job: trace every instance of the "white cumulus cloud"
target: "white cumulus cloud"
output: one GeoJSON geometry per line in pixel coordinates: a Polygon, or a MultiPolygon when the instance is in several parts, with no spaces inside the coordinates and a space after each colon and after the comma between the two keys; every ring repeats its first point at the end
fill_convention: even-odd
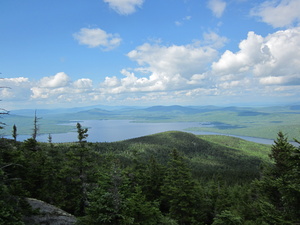
{"type": "Polygon", "coordinates": [[[119,79],[115,76],[111,77],[106,77],[104,82],[103,83],[104,86],[110,87],[114,87],[120,84],[120,83],[119,79]]]}
{"type": "Polygon", "coordinates": [[[216,57],[218,53],[214,48],[208,47],[203,47],[195,45],[174,45],[170,46],[152,45],[148,43],[145,43],[127,54],[129,58],[137,62],[145,71],[159,73],[163,73],[167,76],[172,76],[179,73],[183,77],[187,79],[191,77],[195,74],[203,73],[208,69],[210,64],[216,57]]]}
{"type": "Polygon", "coordinates": [[[36,100],[42,99],[46,99],[51,103],[52,101],[63,102],[79,102],[83,101],[87,99],[93,99],[90,95],[97,94],[97,89],[93,87],[93,81],[88,78],[83,78],[73,81],[71,79],[68,75],[62,72],[60,72],[53,76],[41,78],[38,82],[31,82],[31,99],[36,100]]]}
{"type": "Polygon", "coordinates": [[[271,1],[266,1],[261,4],[253,9],[251,11],[251,15],[260,17],[263,22],[267,23],[276,28],[281,27],[285,27],[290,26],[296,23],[296,25],[299,24],[300,20],[300,0],[275,0],[271,1]]]}
{"type": "Polygon", "coordinates": [[[229,77],[233,79],[241,79],[247,76],[251,76],[254,81],[256,77],[260,77],[260,84],[277,84],[288,85],[294,82],[295,85],[299,85],[300,57],[300,27],[278,31],[265,37],[258,35],[253,32],[249,32],[247,38],[241,42],[239,46],[240,50],[235,53],[227,50],[220,58],[218,61],[212,64],[212,72],[222,77],[229,77]]]}
{"type": "Polygon", "coordinates": [[[0,92],[1,100],[10,100],[14,99],[22,101],[30,96],[30,92],[29,90],[30,86],[30,82],[28,78],[22,77],[17,77],[15,78],[4,78],[0,79],[0,92]]]}
{"type": "Polygon", "coordinates": [[[23,84],[27,84],[29,81],[29,79],[24,77],[17,77],[15,78],[0,78],[0,87],[3,88],[11,88],[23,85],[23,84]]]}
{"type": "Polygon", "coordinates": [[[225,37],[222,37],[220,36],[216,33],[211,31],[211,32],[204,33],[203,35],[204,39],[203,43],[208,46],[210,46],[216,48],[220,48],[224,46],[228,41],[229,40],[225,37]]]}
{"type": "Polygon", "coordinates": [[[92,88],[93,86],[93,81],[91,79],[85,78],[81,78],[83,79],[76,80],[73,84],[74,87],[80,89],[85,89],[92,88]]]}
{"type": "MultiPolygon", "coordinates": [[[[190,89],[190,86],[209,86],[211,81],[210,82],[209,75],[205,73],[210,67],[211,63],[217,58],[218,54],[217,50],[210,46],[201,46],[197,43],[188,45],[176,45],[166,46],[159,44],[154,44],[146,43],[127,53],[127,56],[138,64],[138,68],[128,69],[123,69],[120,73],[124,76],[120,78],[115,76],[111,77],[106,77],[104,82],[101,83],[101,93],[116,94],[142,93],[144,94],[154,92],[173,92],[177,90],[190,89]]],[[[212,38],[216,41],[217,38],[212,38]]],[[[137,97],[133,99],[140,99],[137,97]]]]}
{"type": "Polygon", "coordinates": [[[222,17],[223,14],[226,8],[226,4],[227,5],[225,1],[221,0],[209,0],[207,4],[207,7],[213,12],[214,16],[216,16],[218,18],[222,17]]]}
{"type": "Polygon", "coordinates": [[[289,96],[289,100],[297,99],[299,95],[300,75],[300,27],[294,27],[272,33],[266,36],[259,35],[252,31],[239,44],[239,50],[234,52],[228,50],[221,54],[217,49],[223,46],[227,39],[219,36],[212,32],[204,34],[204,39],[190,44],[182,45],[165,45],[161,43],[145,43],[128,52],[127,57],[136,63],[135,67],[122,69],[119,74],[108,76],[101,74],[104,78],[102,82],[95,84],[91,78],[83,78],[72,81],[72,77],[61,71],[51,76],[43,77],[37,81],[22,77],[0,79],[0,87],[6,86],[12,89],[0,89],[2,103],[8,99],[13,101],[49,104],[53,103],[57,104],[73,103],[71,104],[86,103],[90,104],[97,103],[107,103],[111,101],[115,104],[125,104],[150,102],[154,104],[169,104],[173,102],[182,102],[194,104],[202,100],[211,105],[214,99],[224,99],[224,96],[229,96],[230,102],[233,98],[243,102],[250,96],[258,96],[269,100],[275,97],[289,96]]]}
{"type": "Polygon", "coordinates": [[[56,74],[56,75],[48,77],[45,77],[40,80],[40,82],[39,82],[41,87],[53,88],[62,87],[67,85],[70,79],[67,74],[63,73],[65,72],[60,72],[56,74]]]}
{"type": "Polygon", "coordinates": [[[111,8],[119,14],[124,15],[126,15],[131,14],[135,12],[137,7],[141,7],[144,1],[145,0],[104,0],[104,2],[109,4],[110,8],[111,8]]]}
{"type": "Polygon", "coordinates": [[[263,54],[260,50],[263,42],[263,36],[257,35],[253,32],[249,32],[247,39],[242,41],[239,45],[240,51],[236,53],[234,53],[228,50],[222,55],[218,62],[212,63],[212,67],[214,71],[223,74],[229,74],[233,73],[235,74],[244,72],[249,70],[251,65],[252,66],[259,62],[263,58],[263,54]]]}
{"type": "Polygon", "coordinates": [[[91,48],[100,47],[104,50],[110,50],[115,48],[119,46],[122,40],[119,36],[118,34],[111,34],[99,28],[89,29],[91,28],[83,28],[78,32],[72,35],[80,44],[86,45],[91,48]]]}
{"type": "Polygon", "coordinates": [[[300,85],[300,74],[296,75],[280,76],[271,76],[260,78],[259,82],[262,84],[269,85],[300,85]]]}

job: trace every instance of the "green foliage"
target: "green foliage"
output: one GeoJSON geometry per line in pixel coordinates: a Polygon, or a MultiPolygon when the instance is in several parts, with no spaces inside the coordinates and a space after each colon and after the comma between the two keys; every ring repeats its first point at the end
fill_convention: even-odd
{"type": "Polygon", "coordinates": [[[162,190],[162,198],[164,206],[171,218],[175,219],[181,224],[199,224],[200,222],[205,220],[205,216],[202,215],[201,208],[203,207],[203,203],[201,197],[201,190],[192,179],[192,175],[185,163],[182,156],[180,156],[177,150],[173,150],[171,154],[171,158],[169,162],[169,167],[168,167],[166,176],[163,183],[162,190]]]}
{"type": "MultiPolygon", "coordinates": [[[[22,208],[23,204],[22,196],[15,196],[13,188],[11,186],[15,179],[12,174],[10,174],[11,170],[16,166],[12,163],[5,162],[13,157],[13,154],[6,153],[5,150],[10,144],[2,140],[0,143],[0,225],[20,225],[24,224],[22,221],[22,217],[25,212],[22,208]]],[[[23,194],[19,191],[19,195],[23,194]]]]}
{"type": "Polygon", "coordinates": [[[1,166],[3,167],[0,167],[0,225],[20,225],[24,224],[22,221],[22,216],[21,211],[18,207],[19,201],[20,200],[12,195],[11,194],[9,188],[5,183],[7,179],[2,168],[5,166],[1,166]]]}
{"type": "Polygon", "coordinates": [[[85,210],[87,203],[87,196],[90,188],[93,184],[97,182],[97,171],[99,167],[93,157],[97,157],[99,156],[88,147],[83,147],[76,145],[72,145],[69,149],[65,154],[65,159],[60,171],[61,175],[60,176],[65,187],[65,207],[67,211],[71,212],[76,215],[81,216],[85,214],[85,210]]]}
{"type": "Polygon", "coordinates": [[[278,137],[271,149],[270,158],[274,160],[274,164],[265,167],[263,171],[263,175],[260,180],[256,181],[255,183],[257,191],[260,195],[259,201],[262,215],[272,222],[272,224],[288,224],[294,222],[299,222],[300,214],[300,208],[299,204],[300,200],[300,176],[299,157],[300,149],[288,143],[287,139],[283,133],[279,131],[278,137]]]}
{"type": "Polygon", "coordinates": [[[148,200],[153,201],[159,201],[162,195],[161,191],[164,184],[165,174],[165,167],[157,162],[155,158],[152,156],[149,160],[144,170],[139,173],[142,177],[140,185],[142,185],[143,189],[143,191],[145,194],[148,200]]]}
{"type": "Polygon", "coordinates": [[[86,143],[83,138],[81,143],[40,143],[31,138],[23,142],[5,139],[0,139],[0,224],[22,224],[23,206],[21,201],[25,196],[40,199],[63,209],[79,218],[81,224],[163,224],[167,225],[220,224],[299,224],[300,181],[299,174],[299,165],[300,149],[288,143],[286,138],[281,132],[273,147],[266,151],[266,146],[250,143],[234,138],[198,136],[181,132],[166,132],[164,133],[113,143],[86,143]],[[265,164],[260,172],[260,163],[265,164]],[[269,153],[271,160],[266,159],[269,153]]]}
{"type": "Polygon", "coordinates": [[[133,218],[132,224],[150,225],[161,224],[161,221],[163,217],[161,212],[159,208],[158,202],[152,202],[147,200],[145,195],[143,193],[140,186],[135,186],[134,191],[130,196],[130,197],[126,199],[126,204],[127,206],[124,214],[132,218],[133,218]]]}
{"type": "Polygon", "coordinates": [[[128,149],[136,151],[149,159],[153,156],[160,163],[167,166],[167,160],[169,156],[169,152],[173,149],[179,149],[186,157],[185,159],[188,163],[194,178],[211,180],[211,177],[218,176],[224,178],[228,182],[234,182],[232,183],[249,181],[259,177],[260,169],[260,165],[262,161],[271,162],[267,159],[269,151],[265,145],[257,144],[237,139],[240,143],[244,143],[242,149],[238,148],[240,146],[233,145],[233,139],[225,139],[226,144],[222,144],[218,140],[213,142],[205,140],[206,136],[198,136],[188,133],[170,131],[120,142],[124,146],[122,150],[123,154],[128,149]]]}
{"type": "Polygon", "coordinates": [[[87,210],[87,215],[84,220],[84,224],[126,224],[126,223],[130,224],[133,219],[123,214],[123,212],[126,206],[124,192],[123,188],[124,178],[121,174],[119,169],[114,166],[114,168],[110,175],[102,175],[102,180],[98,180],[99,184],[97,188],[90,194],[89,198],[90,204],[87,210]]]}
{"type": "Polygon", "coordinates": [[[225,210],[218,215],[217,215],[212,224],[213,225],[243,225],[241,217],[233,214],[231,211],[225,210]]]}
{"type": "Polygon", "coordinates": [[[17,128],[15,124],[13,125],[12,136],[15,142],[17,139],[17,128]]]}
{"type": "Polygon", "coordinates": [[[270,162],[269,156],[268,155],[270,151],[270,145],[266,145],[247,141],[239,138],[223,135],[201,135],[200,138],[207,141],[226,147],[232,148],[237,150],[241,153],[239,154],[250,157],[256,157],[262,159],[266,162],[270,162]]]}
{"type": "Polygon", "coordinates": [[[83,145],[84,142],[86,142],[86,138],[88,137],[88,133],[87,135],[88,129],[86,128],[82,128],[81,124],[79,123],[78,122],[76,126],[78,135],[78,140],[81,145],[83,145]]]}
{"type": "Polygon", "coordinates": [[[277,140],[274,141],[275,143],[272,147],[270,155],[269,155],[272,160],[274,160],[274,176],[278,176],[283,173],[287,172],[287,171],[291,165],[290,164],[291,154],[292,154],[295,147],[291,144],[289,143],[287,139],[281,131],[280,133],[279,131],[277,140]]]}
{"type": "MultiPolygon", "coordinates": [[[[244,110],[241,108],[236,108],[236,110],[216,110],[212,112],[198,114],[200,115],[190,116],[187,121],[196,121],[203,122],[212,121],[218,123],[222,123],[227,126],[199,127],[190,128],[187,130],[195,131],[214,132],[218,133],[235,135],[244,136],[257,137],[271,139],[276,139],[276,134],[274,131],[280,130],[289,135],[289,137],[295,137],[299,135],[300,129],[300,116],[298,111],[290,110],[289,107],[273,107],[268,108],[256,108],[250,109],[258,115],[254,116],[249,114],[242,114],[244,110]]],[[[289,140],[293,140],[292,138],[289,140]]]]}
{"type": "Polygon", "coordinates": [[[37,144],[38,144],[36,140],[34,138],[30,138],[24,141],[24,147],[26,150],[35,151],[37,150],[37,144]]]}

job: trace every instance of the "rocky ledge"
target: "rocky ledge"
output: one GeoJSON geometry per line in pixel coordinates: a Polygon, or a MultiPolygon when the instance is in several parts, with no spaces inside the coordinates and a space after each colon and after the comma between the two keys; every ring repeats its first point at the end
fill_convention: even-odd
{"type": "Polygon", "coordinates": [[[74,225],[76,222],[76,218],[72,215],[54,206],[40,200],[35,199],[31,198],[26,199],[33,210],[37,210],[38,213],[25,218],[25,223],[29,225],[37,224],[46,225],[74,225]]]}

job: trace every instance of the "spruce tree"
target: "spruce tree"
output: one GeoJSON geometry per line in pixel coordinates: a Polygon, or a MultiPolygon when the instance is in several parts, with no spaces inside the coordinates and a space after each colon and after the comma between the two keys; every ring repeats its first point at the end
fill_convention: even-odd
{"type": "Polygon", "coordinates": [[[190,170],[185,163],[183,158],[177,150],[173,150],[171,154],[171,158],[169,162],[167,171],[162,188],[162,197],[163,203],[168,211],[170,217],[177,220],[179,224],[203,224],[206,219],[206,216],[202,207],[204,207],[201,195],[201,190],[200,186],[195,183],[190,170]]]}
{"type": "Polygon", "coordinates": [[[22,221],[22,215],[21,210],[19,206],[20,205],[18,197],[14,196],[10,193],[10,189],[8,184],[7,186],[7,177],[4,171],[4,168],[10,165],[7,165],[3,166],[0,158],[0,224],[11,225],[25,225],[22,221]]]}
{"type": "Polygon", "coordinates": [[[15,124],[13,125],[12,138],[13,136],[15,143],[17,139],[17,128],[15,124]]]}
{"type": "Polygon", "coordinates": [[[100,224],[107,225],[111,224],[115,225],[128,224],[132,224],[133,219],[123,214],[126,207],[125,201],[126,187],[128,183],[122,172],[119,167],[118,163],[113,163],[111,171],[102,171],[98,181],[98,186],[90,193],[89,198],[89,205],[87,209],[87,215],[82,219],[83,224],[100,224]]]}
{"type": "Polygon", "coordinates": [[[265,222],[276,224],[282,224],[299,223],[300,213],[300,204],[299,206],[300,198],[300,168],[299,164],[300,154],[300,150],[288,142],[287,137],[282,132],[278,132],[278,136],[273,145],[269,156],[273,160],[273,164],[263,168],[262,176],[260,180],[255,183],[258,191],[260,204],[259,205],[262,217],[265,222]]]}

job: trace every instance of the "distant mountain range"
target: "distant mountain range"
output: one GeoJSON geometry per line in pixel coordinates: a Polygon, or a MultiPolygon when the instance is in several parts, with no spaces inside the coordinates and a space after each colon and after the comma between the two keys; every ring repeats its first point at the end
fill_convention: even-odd
{"type": "MultiPolygon", "coordinates": [[[[176,115],[179,114],[194,114],[208,112],[219,111],[238,112],[242,116],[252,116],[261,115],[267,113],[282,111],[289,111],[289,113],[293,113],[293,111],[300,111],[300,105],[283,106],[261,107],[221,107],[209,105],[207,106],[182,106],[178,105],[164,106],[161,105],[157,106],[146,107],[130,106],[114,106],[97,105],[91,106],[69,108],[45,109],[36,109],[38,116],[51,116],[59,114],[96,115],[123,115],[136,114],[163,113],[176,115]]],[[[14,110],[10,111],[10,115],[28,116],[32,117],[34,115],[35,109],[22,109],[18,110],[14,110]]]]}
{"type": "MultiPolygon", "coordinates": [[[[164,106],[161,105],[148,107],[130,106],[108,106],[100,105],[71,108],[47,109],[37,109],[36,114],[39,119],[40,133],[46,134],[63,133],[75,130],[69,123],[73,121],[96,120],[128,120],[136,122],[148,123],[173,122],[196,122],[200,124],[210,124],[210,127],[200,126],[188,128],[190,131],[213,132],[225,134],[266,138],[272,139],[276,136],[278,131],[282,131],[292,138],[299,138],[300,128],[300,104],[295,105],[258,107],[222,107],[209,105],[205,106],[182,106],[178,105],[164,106]]],[[[2,130],[0,134],[11,135],[12,126],[16,124],[19,134],[32,134],[33,119],[35,114],[35,109],[25,109],[21,110],[12,110],[9,115],[2,115],[0,121],[8,125],[2,130]]]]}

